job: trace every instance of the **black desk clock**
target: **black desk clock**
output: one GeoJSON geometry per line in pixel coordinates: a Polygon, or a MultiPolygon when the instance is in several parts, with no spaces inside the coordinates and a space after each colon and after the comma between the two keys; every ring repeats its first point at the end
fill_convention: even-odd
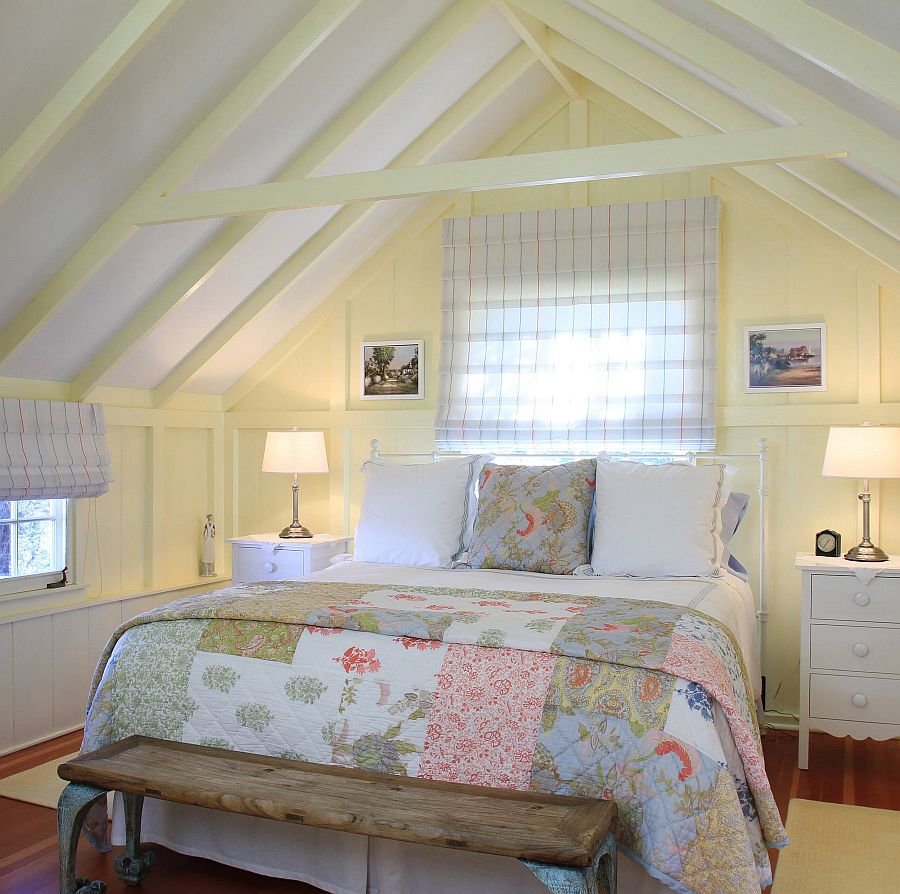
{"type": "Polygon", "coordinates": [[[816,534],[815,545],[815,554],[818,556],[824,556],[837,557],[841,555],[841,536],[838,532],[827,529],[816,534]]]}

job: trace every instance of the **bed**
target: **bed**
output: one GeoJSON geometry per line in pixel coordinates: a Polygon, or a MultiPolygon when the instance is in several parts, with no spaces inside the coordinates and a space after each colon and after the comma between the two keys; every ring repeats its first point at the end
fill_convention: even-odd
{"type": "MultiPolygon", "coordinates": [[[[726,571],[707,576],[643,579],[407,566],[350,560],[298,582],[250,584],[176,602],[129,622],[114,637],[98,669],[86,724],[85,748],[92,749],[135,733],[227,748],[449,780],[615,798],[620,807],[620,890],[630,892],[755,892],[771,882],[767,848],[786,841],[764,769],[754,706],[759,690],[757,607],[746,582],[726,571]]],[[[144,837],[178,850],[270,875],[301,880],[340,894],[460,891],[467,887],[501,894],[544,890],[516,861],[411,846],[149,801],[144,812],[144,837]]],[[[122,818],[116,811],[112,840],[123,841],[122,818]]]]}

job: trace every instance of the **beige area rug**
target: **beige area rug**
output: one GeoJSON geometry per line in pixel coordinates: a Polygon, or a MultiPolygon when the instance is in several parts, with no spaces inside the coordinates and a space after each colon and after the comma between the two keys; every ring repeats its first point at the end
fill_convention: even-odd
{"type": "Polygon", "coordinates": [[[0,780],[0,796],[56,809],[60,794],[67,783],[57,776],[57,766],[78,754],[75,752],[0,780]]]}
{"type": "Polygon", "coordinates": [[[787,831],[791,844],[779,852],[772,894],[893,894],[900,891],[900,811],[895,811],[796,799],[791,799],[788,810],[787,831]]]}

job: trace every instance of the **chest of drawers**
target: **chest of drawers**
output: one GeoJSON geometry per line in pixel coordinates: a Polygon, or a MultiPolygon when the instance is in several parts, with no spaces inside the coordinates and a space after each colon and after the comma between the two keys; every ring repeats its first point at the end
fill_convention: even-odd
{"type": "Polygon", "coordinates": [[[884,739],[900,736],[900,561],[894,558],[885,563],[867,564],[809,555],[797,555],[796,566],[803,572],[801,631],[801,708],[798,767],[808,769],[809,729],[819,730],[838,736],[884,739]]]}

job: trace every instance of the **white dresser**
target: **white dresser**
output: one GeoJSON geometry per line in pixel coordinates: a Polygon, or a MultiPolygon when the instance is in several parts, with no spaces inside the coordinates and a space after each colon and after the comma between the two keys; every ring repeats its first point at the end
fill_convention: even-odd
{"type": "Polygon", "coordinates": [[[270,580],[296,579],[327,567],[334,556],[350,552],[351,538],[326,534],[317,534],[308,539],[286,540],[280,539],[276,533],[250,535],[228,540],[232,545],[232,578],[235,583],[243,583],[270,580]]]}
{"type": "Polygon", "coordinates": [[[801,707],[798,767],[808,769],[809,729],[816,729],[838,736],[884,739],[900,736],[900,558],[894,557],[884,563],[863,563],[799,553],[794,566],[802,571],[801,676],[801,707]]]}

